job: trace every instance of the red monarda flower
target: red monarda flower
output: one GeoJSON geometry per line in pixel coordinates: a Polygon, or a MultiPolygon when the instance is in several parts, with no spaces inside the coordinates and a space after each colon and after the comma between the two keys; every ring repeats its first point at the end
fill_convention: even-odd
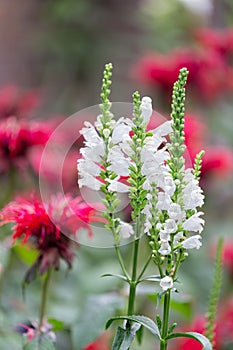
{"type": "Polygon", "coordinates": [[[48,140],[52,130],[49,129],[44,123],[40,122],[36,122],[20,121],[14,117],[10,117],[0,123],[0,157],[3,164],[3,168],[7,168],[10,164],[17,165],[21,162],[19,161],[25,159],[30,148],[37,145],[44,145],[48,140]]]}
{"type": "Polygon", "coordinates": [[[90,223],[94,221],[104,221],[96,216],[96,211],[82,201],[80,196],[74,199],[67,195],[66,197],[59,196],[53,197],[45,206],[39,199],[33,199],[30,201],[23,199],[18,199],[10,203],[4,208],[0,212],[1,225],[14,222],[16,224],[12,227],[13,235],[13,242],[17,239],[23,239],[23,243],[28,242],[38,250],[39,256],[33,268],[38,268],[40,275],[44,273],[51,267],[59,269],[60,259],[64,259],[71,268],[74,255],[72,238],[74,239],[77,232],[81,227],[87,229],[90,236],[92,233],[90,223]]]}
{"type": "Polygon", "coordinates": [[[185,143],[190,156],[192,161],[194,161],[196,155],[200,149],[204,149],[205,153],[202,164],[201,176],[204,178],[211,176],[218,177],[223,177],[228,175],[232,173],[233,167],[233,150],[226,146],[212,145],[208,145],[208,130],[207,126],[203,120],[198,117],[194,115],[187,115],[185,118],[185,125],[184,129],[185,135],[185,143]]]}
{"type": "Polygon", "coordinates": [[[3,119],[13,115],[17,117],[27,117],[30,112],[38,106],[39,100],[38,93],[33,90],[22,93],[20,93],[17,87],[13,85],[9,85],[4,87],[0,90],[0,119],[3,119]]]}
{"type": "Polygon", "coordinates": [[[171,52],[167,55],[162,55],[156,52],[147,54],[139,60],[133,69],[133,76],[143,82],[152,86],[155,85],[161,88],[161,90],[166,96],[172,89],[173,85],[176,80],[177,74],[182,67],[187,67],[189,72],[188,83],[194,87],[196,93],[200,94],[199,98],[202,98],[206,101],[210,101],[223,91],[225,87],[227,68],[223,60],[219,54],[209,50],[180,49],[171,52]]]}

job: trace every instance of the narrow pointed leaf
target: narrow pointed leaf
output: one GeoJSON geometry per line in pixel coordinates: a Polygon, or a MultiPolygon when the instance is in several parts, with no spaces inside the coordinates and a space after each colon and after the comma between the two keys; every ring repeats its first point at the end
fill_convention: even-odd
{"type": "Polygon", "coordinates": [[[186,333],[174,333],[168,336],[167,339],[177,338],[180,337],[184,337],[194,339],[196,340],[203,345],[203,350],[212,350],[212,346],[209,340],[203,335],[199,333],[195,332],[188,332],[186,333]]]}
{"type": "Polygon", "coordinates": [[[130,329],[123,329],[122,327],[118,327],[117,332],[114,339],[112,347],[112,350],[128,350],[135,337],[135,332],[130,331],[130,329]]]}
{"type": "Polygon", "coordinates": [[[140,279],[139,282],[147,281],[156,282],[160,282],[161,278],[160,275],[149,275],[151,276],[146,276],[140,279]]]}
{"type": "Polygon", "coordinates": [[[154,335],[158,338],[161,339],[161,336],[158,328],[156,324],[150,318],[143,316],[118,316],[109,319],[106,324],[106,328],[107,330],[114,320],[127,320],[132,321],[138,323],[146,328],[154,335]]]}
{"type": "Polygon", "coordinates": [[[125,281],[128,281],[126,277],[123,275],[111,273],[107,273],[100,276],[103,277],[115,277],[125,281]]]}

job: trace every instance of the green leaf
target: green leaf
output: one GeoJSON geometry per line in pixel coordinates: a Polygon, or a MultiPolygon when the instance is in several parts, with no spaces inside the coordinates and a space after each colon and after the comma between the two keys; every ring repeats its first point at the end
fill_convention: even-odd
{"type": "Polygon", "coordinates": [[[106,320],[114,314],[115,314],[118,309],[122,308],[123,299],[116,294],[112,293],[105,293],[107,294],[93,295],[89,296],[86,301],[80,313],[80,316],[76,323],[72,328],[72,341],[76,350],[80,350],[84,348],[89,343],[94,341],[103,331],[106,320]]]}
{"type": "Polygon", "coordinates": [[[106,324],[105,328],[108,329],[114,320],[127,320],[132,321],[138,323],[146,328],[154,335],[158,338],[161,339],[161,336],[158,328],[156,324],[150,318],[143,316],[136,316],[132,315],[134,316],[117,316],[109,319],[106,324]]]}
{"type": "Polygon", "coordinates": [[[29,341],[23,348],[23,350],[56,350],[55,344],[54,343],[52,339],[47,335],[43,335],[41,336],[35,336],[32,341],[29,341]]]}
{"type": "Polygon", "coordinates": [[[141,345],[143,336],[143,329],[145,328],[141,327],[140,327],[138,331],[136,333],[136,337],[139,344],[140,345],[141,345]]]}
{"type": "Polygon", "coordinates": [[[123,329],[122,327],[118,327],[116,335],[115,335],[112,347],[112,350],[128,350],[135,337],[135,332],[130,330],[131,329],[123,329]]]}
{"type": "Polygon", "coordinates": [[[203,350],[212,350],[212,346],[209,340],[203,335],[199,333],[195,332],[188,332],[186,333],[174,333],[168,336],[167,339],[177,338],[180,337],[184,337],[194,339],[196,340],[203,345],[203,350]]]}
{"type": "Polygon", "coordinates": [[[24,244],[21,243],[16,245],[12,248],[13,250],[21,260],[25,263],[29,265],[32,265],[35,261],[38,256],[38,251],[35,249],[31,249],[28,245],[24,244]]]}
{"type": "Polygon", "coordinates": [[[59,331],[63,330],[64,329],[64,325],[62,321],[56,319],[50,318],[46,320],[48,321],[47,322],[51,325],[52,325],[52,331],[56,332],[59,331]]]}
{"type": "Polygon", "coordinates": [[[140,279],[139,282],[147,281],[152,282],[160,282],[161,278],[160,275],[149,275],[151,276],[146,276],[140,279]]]}
{"type": "Polygon", "coordinates": [[[115,277],[128,282],[128,278],[127,280],[126,276],[118,274],[110,273],[105,273],[107,274],[102,274],[101,277],[115,277]]]}

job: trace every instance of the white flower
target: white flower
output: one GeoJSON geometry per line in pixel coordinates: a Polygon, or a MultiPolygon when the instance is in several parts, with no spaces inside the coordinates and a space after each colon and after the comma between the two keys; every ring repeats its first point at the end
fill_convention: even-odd
{"type": "Polygon", "coordinates": [[[160,285],[163,290],[163,291],[167,291],[167,290],[172,288],[173,286],[173,280],[170,276],[166,276],[160,280],[160,285]]]}
{"type": "Polygon", "coordinates": [[[90,160],[96,162],[100,162],[105,152],[105,146],[102,140],[97,144],[93,144],[88,146],[80,149],[80,152],[85,159],[90,160]]]}
{"type": "Polygon", "coordinates": [[[195,249],[193,248],[199,249],[202,245],[201,241],[200,243],[201,236],[199,235],[195,235],[193,236],[188,238],[182,242],[182,246],[186,249],[195,249]]]}
{"type": "Polygon", "coordinates": [[[172,202],[170,197],[167,193],[163,192],[159,192],[158,195],[158,197],[157,208],[161,210],[169,210],[170,207],[172,202]]]}
{"type": "Polygon", "coordinates": [[[80,176],[85,177],[86,173],[87,174],[94,176],[98,176],[100,173],[101,169],[97,164],[90,160],[82,159],[83,158],[79,159],[78,160],[77,168],[79,172],[79,174],[80,176]]]}
{"type": "Polygon", "coordinates": [[[90,122],[86,121],[84,123],[85,127],[80,130],[80,134],[82,134],[85,140],[88,142],[97,144],[102,141],[101,137],[99,136],[95,128],[90,122]]]}
{"type": "Polygon", "coordinates": [[[158,251],[160,254],[164,256],[167,255],[171,252],[171,248],[169,243],[168,242],[164,242],[163,244],[162,242],[160,249],[158,251]]]}
{"type": "Polygon", "coordinates": [[[129,133],[131,130],[132,126],[130,125],[128,125],[132,123],[129,119],[120,118],[116,123],[116,124],[113,130],[111,140],[112,143],[117,144],[123,141],[125,137],[129,135],[129,133]]]}
{"type": "Polygon", "coordinates": [[[86,172],[85,176],[81,177],[78,181],[79,186],[81,189],[84,185],[85,186],[89,188],[97,191],[99,190],[102,183],[96,179],[96,178],[91,175],[87,173],[86,172]]]}
{"type": "Polygon", "coordinates": [[[164,227],[164,231],[165,231],[170,234],[171,233],[173,233],[177,231],[177,227],[176,223],[174,219],[167,219],[165,222],[164,227]]]}
{"type": "Polygon", "coordinates": [[[202,190],[199,188],[196,189],[188,192],[187,189],[183,196],[184,208],[185,209],[195,209],[195,208],[203,206],[204,202],[204,195],[202,194],[202,190]]]}
{"type": "Polygon", "coordinates": [[[152,131],[155,135],[162,136],[166,136],[170,134],[173,130],[172,127],[172,123],[171,121],[167,121],[163,123],[153,130],[152,131]]]}
{"type": "Polygon", "coordinates": [[[132,225],[131,225],[128,223],[121,221],[120,222],[120,235],[123,236],[121,237],[126,239],[134,235],[134,231],[132,225]]]}
{"type": "Polygon", "coordinates": [[[152,99],[149,97],[146,96],[142,98],[141,103],[141,109],[143,120],[147,125],[148,123],[153,111],[152,106],[152,99]]]}
{"type": "Polygon", "coordinates": [[[108,190],[110,191],[122,193],[126,193],[129,192],[129,186],[122,183],[117,180],[120,178],[117,178],[113,180],[108,180],[110,183],[109,187],[108,185],[108,190]]]}
{"type": "Polygon", "coordinates": [[[198,212],[193,215],[183,223],[183,229],[188,231],[192,231],[201,233],[203,230],[203,226],[205,222],[202,218],[201,218],[198,216],[205,214],[202,212],[198,212]]]}
{"type": "Polygon", "coordinates": [[[111,163],[109,167],[107,168],[115,172],[117,175],[122,176],[129,176],[129,169],[130,161],[129,159],[124,157],[124,155],[119,146],[113,146],[113,147],[109,149],[108,160],[111,163]]]}
{"type": "Polygon", "coordinates": [[[173,243],[175,246],[179,244],[180,240],[182,240],[184,238],[183,233],[184,232],[178,232],[174,237],[173,243]]]}
{"type": "Polygon", "coordinates": [[[185,216],[185,212],[183,211],[182,210],[179,204],[175,203],[171,203],[167,210],[170,218],[178,221],[179,223],[185,216]]]}
{"type": "Polygon", "coordinates": [[[165,171],[166,172],[161,172],[159,175],[157,182],[158,187],[161,187],[164,191],[166,193],[170,196],[172,196],[174,193],[176,189],[176,186],[172,177],[169,173],[165,171]]]}
{"type": "Polygon", "coordinates": [[[159,235],[161,242],[166,243],[164,242],[168,242],[170,239],[170,234],[168,232],[161,230],[159,233],[159,235]]]}

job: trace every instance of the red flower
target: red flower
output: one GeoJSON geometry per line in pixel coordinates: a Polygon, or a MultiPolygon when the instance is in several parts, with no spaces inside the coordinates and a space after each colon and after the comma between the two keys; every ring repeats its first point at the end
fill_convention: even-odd
{"type": "Polygon", "coordinates": [[[74,239],[77,231],[81,228],[87,229],[90,236],[92,232],[89,224],[94,221],[104,221],[95,215],[95,210],[82,202],[81,197],[73,199],[67,195],[66,197],[58,196],[53,198],[45,205],[40,201],[36,199],[29,201],[23,199],[19,199],[10,203],[0,211],[1,225],[13,222],[16,224],[12,227],[13,235],[13,240],[23,237],[23,243],[29,242],[39,251],[39,256],[34,267],[39,268],[39,273],[42,274],[46,272],[51,265],[57,269],[59,269],[60,259],[64,259],[71,268],[74,255],[72,248],[72,241],[70,238],[74,239]]]}
{"type": "MultiPolygon", "coordinates": [[[[223,266],[229,271],[233,278],[233,240],[227,239],[225,237],[224,241],[222,257],[223,266]]],[[[216,246],[212,249],[213,257],[214,258],[216,254],[216,246]]]]}
{"type": "Polygon", "coordinates": [[[189,115],[185,117],[185,125],[184,129],[185,133],[185,142],[187,149],[192,161],[193,162],[197,153],[202,149],[206,150],[203,158],[202,167],[202,172],[201,170],[202,177],[214,176],[221,177],[226,176],[232,173],[233,169],[233,150],[226,146],[222,146],[208,145],[208,140],[207,125],[200,118],[193,115],[191,116],[189,115]]]}
{"type": "Polygon", "coordinates": [[[47,141],[50,135],[52,130],[49,129],[44,123],[38,122],[19,121],[14,117],[10,117],[0,123],[0,157],[2,161],[4,170],[11,164],[18,164],[19,160],[25,159],[30,148],[37,145],[44,145],[47,141]]]}
{"type": "Polygon", "coordinates": [[[228,175],[232,173],[233,169],[233,150],[225,146],[205,146],[205,150],[206,152],[203,158],[202,169],[202,174],[203,176],[210,175],[214,176],[223,177],[228,175]]]}
{"type": "Polygon", "coordinates": [[[156,53],[151,53],[144,56],[133,69],[133,75],[141,81],[148,84],[153,85],[155,84],[160,87],[164,94],[170,93],[174,83],[177,79],[178,72],[182,67],[186,67],[189,71],[188,84],[190,84],[195,88],[195,92],[207,101],[211,100],[221,93],[225,85],[227,68],[220,55],[212,51],[204,50],[206,51],[189,50],[181,49],[169,53],[169,56],[163,55],[156,53]]]}
{"type": "Polygon", "coordinates": [[[24,117],[28,115],[28,113],[38,106],[39,101],[38,94],[34,91],[30,91],[20,94],[16,86],[10,85],[5,87],[0,90],[0,119],[6,118],[10,116],[24,117]]]}
{"type": "MultiPolygon", "coordinates": [[[[203,347],[199,342],[193,339],[187,338],[177,338],[177,340],[174,340],[175,345],[173,345],[172,350],[201,350],[203,347]]],[[[183,328],[178,331],[185,332],[197,332],[201,334],[204,334],[206,319],[202,316],[200,316],[195,318],[193,322],[190,326],[186,326],[182,327],[183,328]]],[[[215,350],[219,349],[219,344],[220,344],[218,335],[216,335],[215,344],[216,344],[214,348],[215,350]]]]}
{"type": "Polygon", "coordinates": [[[198,42],[206,48],[209,48],[215,51],[220,54],[226,58],[227,58],[228,55],[233,53],[233,30],[232,28],[228,28],[223,30],[218,30],[207,28],[202,28],[196,31],[196,37],[198,42]]]}

